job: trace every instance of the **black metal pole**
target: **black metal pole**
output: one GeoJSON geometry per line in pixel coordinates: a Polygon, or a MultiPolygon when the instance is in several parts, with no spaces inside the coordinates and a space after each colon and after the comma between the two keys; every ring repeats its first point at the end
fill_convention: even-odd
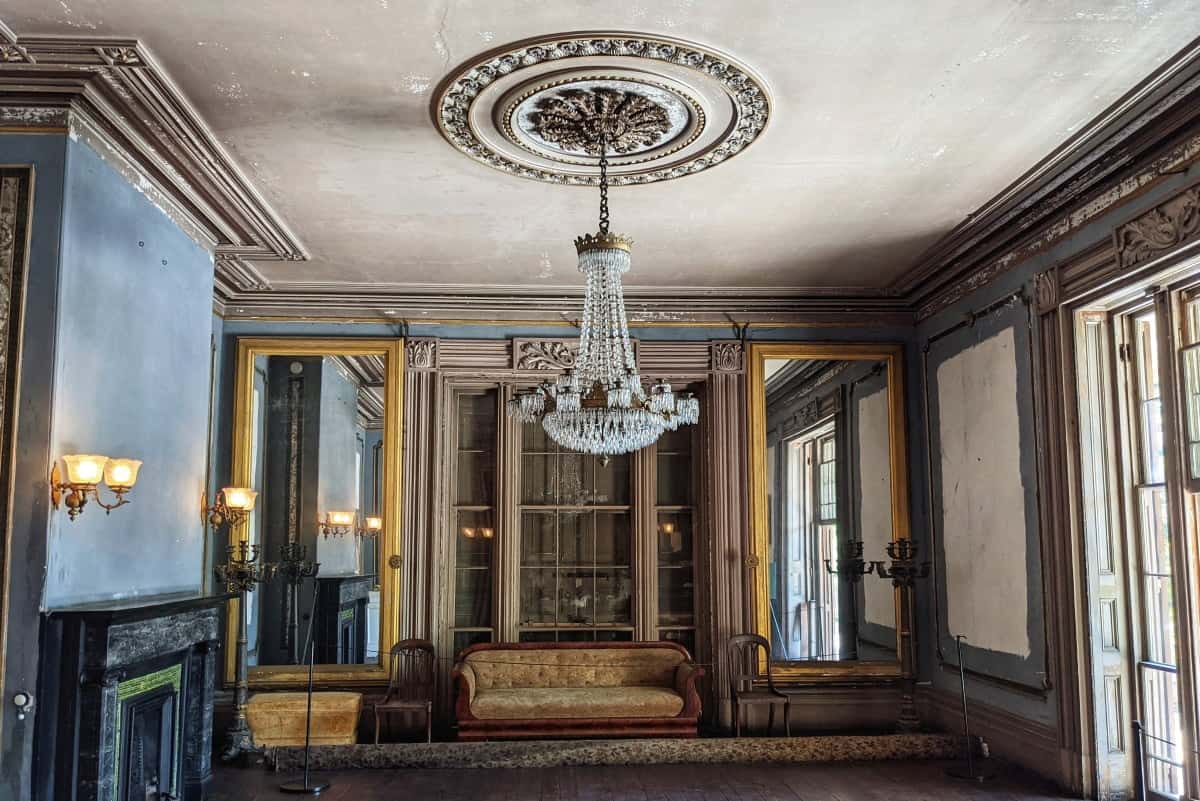
{"type": "Polygon", "coordinates": [[[1146,797],[1145,777],[1144,770],[1145,766],[1144,755],[1144,729],[1140,721],[1136,720],[1132,723],[1134,735],[1133,745],[1134,773],[1134,795],[1135,801],[1145,801],[1146,797]]]}
{"type": "Polygon", "coordinates": [[[965,668],[961,646],[965,636],[961,635],[955,635],[956,649],[960,678],[960,685],[963,721],[963,733],[966,751],[966,770],[964,771],[959,767],[952,767],[946,771],[949,776],[977,782],[982,782],[992,777],[991,773],[976,768],[974,757],[974,750],[970,732],[969,710],[965,668]]]}
{"type": "Polygon", "coordinates": [[[314,785],[310,783],[311,714],[312,707],[315,652],[315,639],[313,635],[320,585],[314,579],[314,590],[309,622],[307,646],[308,658],[308,676],[305,743],[304,750],[304,773],[302,782],[290,782],[280,785],[280,790],[285,793],[302,794],[317,796],[332,785],[327,782],[314,785]]]}

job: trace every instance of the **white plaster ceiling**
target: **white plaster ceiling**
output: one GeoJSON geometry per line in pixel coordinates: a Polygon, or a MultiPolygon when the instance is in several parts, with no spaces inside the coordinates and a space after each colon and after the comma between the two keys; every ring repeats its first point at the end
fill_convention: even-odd
{"type": "Polygon", "coordinates": [[[918,2],[786,2],[782,0],[640,0],[525,2],[518,0],[191,0],[4,0],[0,16],[16,33],[131,36],[142,40],[179,84],[217,136],[313,254],[310,262],[258,264],[270,281],[355,282],[432,288],[450,285],[579,287],[572,239],[595,228],[596,196],[589,188],[547,185],[506,175],[470,160],[443,140],[429,118],[431,93],[442,78],[481,52],[525,38],[579,30],[622,30],[687,39],[727,52],[761,74],[772,96],[771,120],[761,138],[737,158],[703,173],[651,185],[613,189],[613,227],[638,241],[629,285],[665,287],[883,287],[913,266],[920,253],[1200,33],[1200,0],[922,0],[918,2]]]}

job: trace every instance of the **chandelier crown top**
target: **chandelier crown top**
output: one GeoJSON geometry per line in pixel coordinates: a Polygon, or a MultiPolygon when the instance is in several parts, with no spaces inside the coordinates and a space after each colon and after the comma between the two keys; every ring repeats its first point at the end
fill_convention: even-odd
{"type": "Polygon", "coordinates": [[[575,243],[577,254],[582,254],[589,251],[617,249],[630,252],[633,244],[633,239],[625,235],[603,231],[593,234],[586,234],[576,238],[575,243]]]}

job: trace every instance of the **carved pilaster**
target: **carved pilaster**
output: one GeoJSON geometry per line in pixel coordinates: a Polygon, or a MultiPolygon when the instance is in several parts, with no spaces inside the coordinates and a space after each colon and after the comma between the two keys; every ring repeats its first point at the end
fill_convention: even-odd
{"type": "Polygon", "coordinates": [[[438,340],[434,338],[409,338],[406,343],[406,363],[408,371],[429,370],[438,370],[438,340]]]}
{"type": "MultiPolygon", "coordinates": [[[[754,603],[750,573],[754,568],[746,563],[750,553],[745,484],[747,474],[745,376],[737,371],[714,372],[708,383],[705,408],[702,413],[708,435],[708,461],[705,478],[706,517],[712,540],[705,557],[709,591],[706,599],[711,636],[711,660],[714,666],[712,684],[717,700],[715,720],[724,726],[730,723],[727,653],[727,644],[730,636],[752,630],[754,603]]],[[[740,360],[740,343],[731,343],[737,346],[740,360]]]]}
{"type": "MultiPolygon", "coordinates": [[[[400,559],[391,554],[388,565],[401,571],[400,638],[432,639],[431,600],[434,596],[431,580],[433,570],[430,555],[436,534],[436,505],[440,472],[434,468],[440,461],[437,451],[441,408],[441,374],[430,368],[413,368],[406,377],[404,403],[402,519],[403,523],[400,559]]],[[[427,342],[434,346],[430,349],[419,349],[418,356],[436,361],[436,340],[411,340],[407,343],[408,359],[412,365],[414,343],[427,342]]]]}
{"type": "Polygon", "coordinates": [[[1178,195],[1135,218],[1116,227],[1113,234],[1118,263],[1121,269],[1127,269],[1164,255],[1200,237],[1200,185],[1194,185],[1178,195]]]}
{"type": "Polygon", "coordinates": [[[739,341],[713,341],[711,345],[711,370],[716,373],[740,373],[744,371],[744,345],[739,341]]]}

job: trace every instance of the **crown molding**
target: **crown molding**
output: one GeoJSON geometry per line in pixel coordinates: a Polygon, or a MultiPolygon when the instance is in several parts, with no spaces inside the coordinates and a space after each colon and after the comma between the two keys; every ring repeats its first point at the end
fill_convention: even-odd
{"type": "Polygon", "coordinates": [[[905,297],[922,318],[945,305],[941,298],[962,286],[979,286],[1017,265],[1034,252],[1074,231],[1071,213],[1084,208],[1089,219],[1127,200],[1131,191],[1112,191],[1114,186],[1125,183],[1124,190],[1138,189],[1179,164],[1180,159],[1159,158],[1149,171],[1135,171],[1178,143],[1200,115],[1200,37],[1104,111],[998,195],[976,211],[927,251],[912,269],[889,287],[892,293],[905,297]]]}
{"type": "MultiPolygon", "coordinates": [[[[437,320],[488,323],[517,322],[539,323],[573,321],[580,315],[582,290],[532,290],[528,287],[461,287],[431,285],[419,292],[401,286],[346,287],[351,285],[325,285],[319,290],[294,291],[290,285],[275,285],[268,291],[237,291],[216,309],[224,319],[320,319],[325,321],[386,322],[437,320]]],[[[671,287],[648,289],[629,288],[624,295],[629,322],[660,324],[718,322],[803,324],[817,326],[883,327],[912,325],[915,317],[902,299],[863,294],[854,296],[824,295],[819,291],[792,295],[773,290],[723,288],[703,289],[671,287]]]]}
{"type": "Polygon", "coordinates": [[[59,125],[65,113],[69,121],[86,120],[91,146],[121,154],[139,170],[144,179],[170,197],[176,211],[172,218],[187,220],[192,236],[207,243],[215,253],[217,304],[230,292],[264,290],[269,284],[249,261],[297,261],[309,258],[304,245],[265,200],[146,46],[135,38],[16,34],[0,21],[0,103],[6,108],[0,126],[11,131],[59,125]]]}

